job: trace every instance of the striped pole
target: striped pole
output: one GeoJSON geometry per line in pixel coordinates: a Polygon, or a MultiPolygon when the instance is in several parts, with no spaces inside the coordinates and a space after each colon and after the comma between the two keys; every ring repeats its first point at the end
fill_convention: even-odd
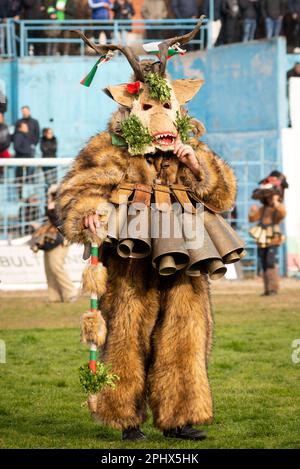
{"type": "MultiPolygon", "coordinates": [[[[96,344],[92,343],[90,344],[89,357],[89,368],[95,375],[97,367],[96,365],[97,357],[97,348],[96,344]]],[[[91,253],[90,264],[94,266],[97,266],[99,262],[99,247],[97,243],[92,243],[91,249],[91,253]]],[[[95,313],[98,311],[98,299],[97,294],[92,293],[90,299],[90,312],[95,313]]]]}

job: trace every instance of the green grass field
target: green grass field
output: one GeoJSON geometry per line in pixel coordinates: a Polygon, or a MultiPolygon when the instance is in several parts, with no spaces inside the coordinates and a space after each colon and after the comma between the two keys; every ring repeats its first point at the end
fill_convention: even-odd
{"type": "Polygon", "coordinates": [[[214,397],[215,413],[214,423],[208,427],[209,437],[205,442],[191,443],[166,439],[149,423],[143,427],[148,439],[142,443],[128,444],[121,442],[119,432],[97,425],[91,421],[87,408],[82,405],[85,397],[80,388],[78,378],[78,367],[89,359],[86,347],[79,345],[79,317],[86,309],[89,300],[83,298],[74,305],[47,305],[43,299],[37,296],[29,297],[0,293],[1,310],[0,315],[0,338],[6,342],[7,352],[7,364],[0,364],[0,448],[221,448],[300,448],[299,422],[300,414],[300,364],[292,364],[292,341],[300,337],[300,284],[295,281],[289,281],[284,285],[281,295],[276,298],[259,298],[260,285],[248,281],[237,284],[218,282],[214,290],[213,299],[215,310],[215,342],[210,364],[210,378],[214,397]]]}

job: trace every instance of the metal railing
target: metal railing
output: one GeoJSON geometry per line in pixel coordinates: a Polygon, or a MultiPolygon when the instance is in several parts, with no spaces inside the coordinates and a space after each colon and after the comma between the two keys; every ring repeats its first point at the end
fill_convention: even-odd
{"type": "Polygon", "coordinates": [[[6,22],[0,23],[0,57],[3,58],[11,58],[16,56],[16,48],[15,31],[15,27],[14,22],[13,22],[9,20],[6,22]]]}
{"type": "MultiPolygon", "coordinates": [[[[79,29],[90,37],[94,37],[97,42],[101,33],[107,43],[119,43],[137,47],[146,42],[160,41],[167,37],[175,36],[192,30],[197,23],[197,19],[181,19],[147,20],[136,19],[126,20],[108,20],[104,21],[95,20],[77,19],[64,21],[48,20],[23,20],[17,21],[11,20],[0,24],[0,34],[3,30],[3,36],[6,47],[0,50],[0,57],[10,57],[18,55],[24,57],[37,54],[42,55],[51,55],[51,51],[57,51],[59,46],[64,54],[83,55],[87,54],[87,48],[79,37],[73,31],[79,29]]],[[[189,49],[198,50],[211,47],[211,23],[206,19],[199,33],[194,40],[190,42],[189,49]]]]}
{"type": "MultiPolygon", "coordinates": [[[[0,198],[0,241],[14,239],[30,234],[33,230],[33,224],[44,219],[47,196],[47,190],[50,185],[61,181],[64,175],[68,171],[73,160],[72,158],[36,158],[32,159],[0,159],[0,198]],[[21,168],[23,173],[22,177],[16,177],[16,168],[21,168]]],[[[232,224],[246,242],[248,256],[241,262],[245,276],[253,276],[258,272],[257,249],[256,245],[248,233],[250,226],[248,219],[248,214],[253,186],[251,175],[255,166],[260,172],[262,177],[277,166],[274,162],[265,160],[262,152],[260,161],[235,161],[230,162],[238,176],[239,195],[237,201],[237,215],[233,219],[231,215],[228,221],[232,224]]],[[[280,250],[280,257],[281,273],[285,273],[285,261],[284,246],[280,250]]]]}

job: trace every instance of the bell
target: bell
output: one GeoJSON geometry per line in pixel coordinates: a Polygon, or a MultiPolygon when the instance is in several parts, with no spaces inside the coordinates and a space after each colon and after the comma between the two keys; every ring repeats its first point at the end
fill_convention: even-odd
{"type": "Polygon", "coordinates": [[[245,243],[231,227],[223,218],[222,216],[213,213],[205,209],[204,214],[204,224],[206,229],[218,252],[224,263],[227,263],[228,259],[230,263],[237,262],[240,258],[240,254],[244,251],[244,247],[245,243]],[[232,256],[228,255],[232,254],[232,256]]]}
{"type": "Polygon", "coordinates": [[[263,247],[265,247],[267,243],[267,231],[264,227],[261,232],[260,236],[258,240],[258,243],[263,247]]]}
{"type": "Polygon", "coordinates": [[[262,230],[262,227],[258,225],[257,225],[253,227],[249,230],[249,234],[257,241],[258,240],[262,230]]]}
{"type": "Polygon", "coordinates": [[[116,243],[118,242],[127,220],[127,204],[120,204],[112,211],[109,217],[108,221],[108,225],[107,238],[113,242],[111,243],[116,243]]]}
{"type": "Polygon", "coordinates": [[[202,246],[195,249],[190,249],[188,252],[190,256],[190,261],[189,265],[185,271],[187,275],[192,276],[198,276],[202,273],[210,274],[209,275],[211,279],[218,279],[224,276],[227,270],[218,252],[207,231],[204,229],[202,246]]]}
{"type": "Polygon", "coordinates": [[[266,232],[266,236],[268,240],[272,239],[274,235],[273,226],[268,226],[266,232]]]}
{"type": "Polygon", "coordinates": [[[151,229],[150,222],[150,208],[142,204],[133,204],[129,206],[127,220],[127,226],[122,230],[119,243],[117,249],[119,256],[123,258],[135,258],[137,259],[144,258],[150,255],[151,251],[151,237],[150,233],[151,229]]]}
{"type": "Polygon", "coordinates": [[[165,276],[171,275],[184,268],[188,265],[190,259],[189,254],[185,247],[185,243],[182,234],[182,228],[177,214],[172,210],[165,212],[154,210],[152,214],[152,245],[153,255],[152,262],[154,267],[158,270],[160,275],[165,276]]]}

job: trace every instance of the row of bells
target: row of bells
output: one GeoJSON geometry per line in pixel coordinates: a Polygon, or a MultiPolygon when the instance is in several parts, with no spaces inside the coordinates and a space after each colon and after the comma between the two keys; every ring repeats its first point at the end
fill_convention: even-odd
{"type": "MultiPolygon", "coordinates": [[[[161,276],[169,276],[185,268],[185,273],[190,276],[199,276],[204,273],[209,275],[211,279],[218,279],[224,276],[227,270],[225,265],[237,262],[246,255],[243,241],[221,216],[206,209],[204,212],[201,243],[195,248],[189,249],[188,247],[193,229],[195,229],[195,219],[190,217],[184,217],[184,214],[179,214],[171,209],[169,213],[170,226],[179,228],[181,235],[175,237],[173,229],[168,237],[161,236],[163,230],[159,228],[158,232],[151,240],[151,208],[145,206],[142,218],[140,212],[132,214],[125,203],[117,207],[115,212],[110,216],[107,241],[116,247],[118,255],[123,258],[133,258],[140,259],[152,255],[152,263],[161,276]],[[147,234],[141,235],[122,236],[124,225],[129,226],[138,215],[140,219],[148,220],[147,234]]],[[[163,227],[163,212],[157,211],[155,226],[163,227]]]]}
{"type": "Polygon", "coordinates": [[[249,230],[249,234],[253,237],[258,245],[263,248],[267,247],[274,244],[280,244],[283,240],[283,236],[280,229],[280,225],[270,225],[268,226],[256,225],[249,230]]]}

